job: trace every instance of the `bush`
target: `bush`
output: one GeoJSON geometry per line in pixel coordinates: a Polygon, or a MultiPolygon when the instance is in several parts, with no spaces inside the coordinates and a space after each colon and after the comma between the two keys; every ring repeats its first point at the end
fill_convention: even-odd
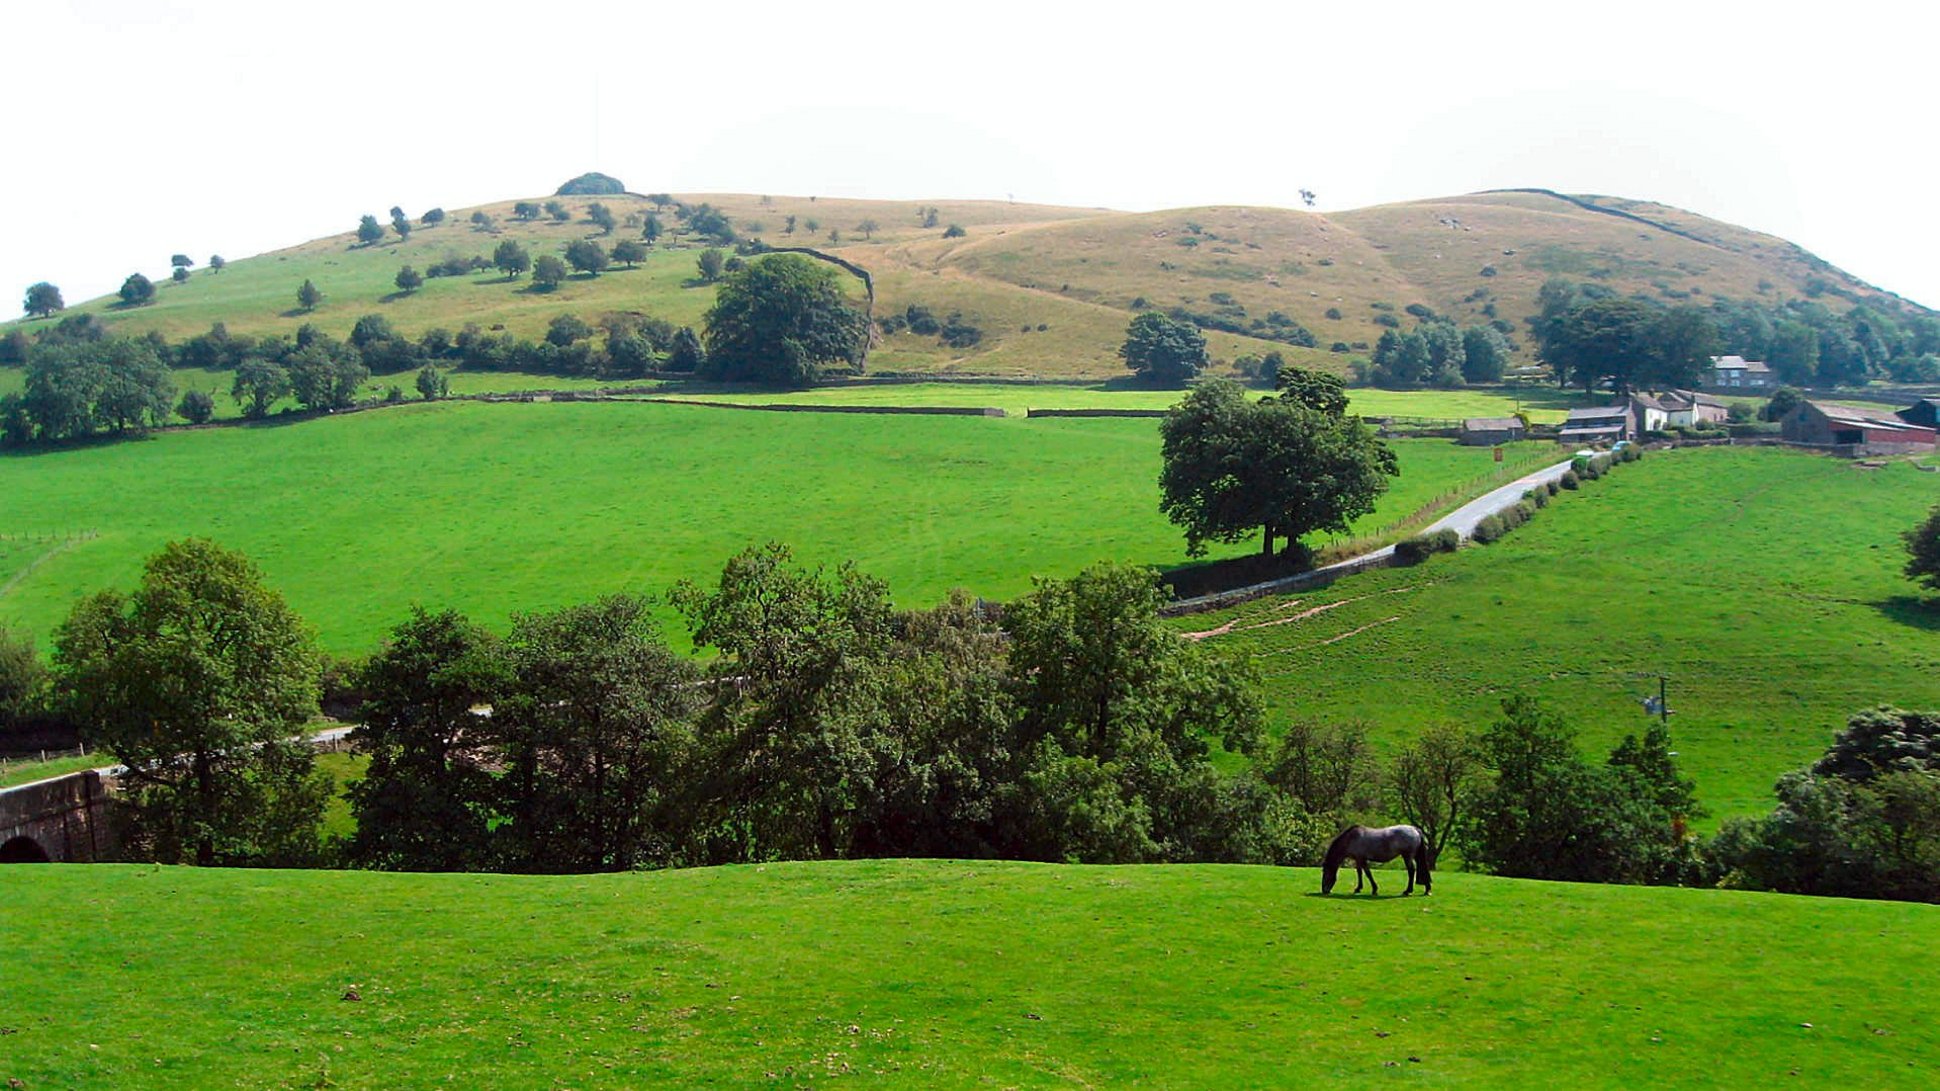
{"type": "Polygon", "coordinates": [[[1327,319],[1337,321],[1342,319],[1342,313],[1338,308],[1330,307],[1324,312],[1327,319]]]}
{"type": "Polygon", "coordinates": [[[1500,515],[1490,515],[1483,518],[1478,524],[1472,534],[1473,540],[1480,543],[1489,544],[1499,540],[1506,532],[1506,528],[1500,515]]]}
{"type": "Polygon", "coordinates": [[[1534,508],[1539,510],[1546,507],[1550,500],[1551,493],[1544,487],[1527,491],[1524,495],[1524,502],[1532,504],[1534,508]]]}
{"type": "Polygon", "coordinates": [[[1395,556],[1405,564],[1416,564],[1437,553],[1454,552],[1459,548],[1461,539],[1458,533],[1452,529],[1443,529],[1430,534],[1418,535],[1396,543],[1395,556]]]}
{"type": "Polygon", "coordinates": [[[1561,488],[1574,491],[1580,488],[1580,478],[1573,467],[1561,475],[1557,482],[1561,488]]]}
{"type": "Polygon", "coordinates": [[[1559,492],[1560,488],[1558,481],[1552,478],[1545,483],[1545,490],[1548,495],[1553,497],[1559,492]]]}

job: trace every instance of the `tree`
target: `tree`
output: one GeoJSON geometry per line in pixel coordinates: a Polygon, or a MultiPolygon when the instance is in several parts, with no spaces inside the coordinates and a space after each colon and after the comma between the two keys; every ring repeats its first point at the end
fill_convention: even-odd
{"type": "Polygon", "coordinates": [[[1923,522],[1903,534],[1908,559],[1904,568],[1905,575],[1931,591],[1940,592],[1940,506],[1936,506],[1923,522]]]}
{"type": "Polygon", "coordinates": [[[132,307],[151,303],[155,296],[155,288],[152,282],[142,274],[134,273],[125,279],[118,293],[123,305],[132,307]]]}
{"type": "Polygon", "coordinates": [[[306,278],[298,290],[296,297],[300,308],[305,311],[314,310],[324,297],[322,292],[317,288],[311,280],[306,278]]]}
{"type": "Polygon", "coordinates": [[[398,213],[392,220],[391,225],[393,231],[399,236],[400,240],[407,239],[412,229],[412,225],[409,219],[398,213]]]}
{"type": "Polygon", "coordinates": [[[386,317],[381,314],[368,314],[359,317],[354,324],[349,339],[350,344],[360,350],[366,349],[377,343],[397,339],[397,333],[386,317]]]}
{"type": "Polygon", "coordinates": [[[722,275],[725,255],[722,251],[716,248],[707,248],[702,251],[697,260],[697,268],[703,282],[712,283],[719,280],[722,275]]]}
{"type": "Polygon", "coordinates": [[[190,276],[187,268],[178,266],[173,269],[171,276],[171,280],[177,284],[185,283],[189,280],[190,276]]]}
{"type": "Polygon", "coordinates": [[[170,263],[173,268],[182,269],[187,269],[195,264],[192,258],[185,254],[177,253],[171,256],[170,263]]]}
{"type": "Polygon", "coordinates": [[[394,277],[394,282],[399,291],[414,292],[422,286],[424,280],[423,275],[410,265],[404,265],[394,277]]]}
{"type": "Polygon", "coordinates": [[[571,211],[563,202],[556,200],[548,200],[544,207],[547,214],[556,222],[568,222],[571,218],[571,211]]]}
{"type": "Polygon", "coordinates": [[[874,231],[879,230],[879,223],[873,219],[865,219],[858,225],[857,230],[861,232],[866,240],[872,239],[874,231]]]}
{"type": "Polygon", "coordinates": [[[385,645],[361,670],[357,686],[366,696],[353,737],[360,750],[371,757],[365,776],[347,791],[358,828],[346,847],[347,857],[361,866],[405,870],[471,870],[491,864],[489,824],[493,815],[493,779],[485,764],[489,754],[477,741],[488,725],[474,709],[495,705],[509,688],[511,674],[498,639],[452,610],[434,614],[414,606],[410,617],[392,631],[385,645]]]}
{"type": "MultiPolygon", "coordinates": [[[[1320,530],[1344,534],[1353,520],[1369,512],[1398,470],[1394,454],[1359,419],[1283,398],[1249,402],[1242,386],[1222,379],[1199,384],[1162,422],[1161,510],[1186,532],[1189,555],[1203,555],[1206,541],[1236,541],[1257,529],[1262,531],[1262,554],[1271,554],[1276,537],[1284,537],[1292,550],[1303,535],[1320,530]]],[[[1295,380],[1287,388],[1311,390],[1325,385],[1295,380]]]]}
{"type": "Polygon", "coordinates": [[[822,264],[797,254],[766,255],[725,277],[705,318],[706,378],[790,386],[811,384],[824,368],[834,365],[860,367],[867,344],[867,318],[847,302],[836,275],[822,264]]]}
{"type": "Polygon", "coordinates": [[[526,249],[515,240],[507,239],[500,242],[495,249],[493,257],[493,265],[510,279],[515,279],[522,273],[532,268],[532,258],[526,249]]]}
{"type": "Polygon", "coordinates": [[[1449,724],[1431,727],[1395,752],[1387,776],[1390,795],[1403,819],[1422,830],[1436,856],[1461,836],[1468,818],[1465,805],[1481,767],[1478,742],[1469,732],[1449,724]]]}
{"type": "Polygon", "coordinates": [[[568,244],[565,253],[566,260],[574,269],[595,277],[610,264],[610,258],[606,251],[595,241],[584,239],[577,239],[568,244]]]}
{"type": "Polygon", "coordinates": [[[647,247],[640,241],[629,239],[622,239],[614,244],[611,254],[612,259],[623,263],[630,269],[639,261],[645,260],[648,255],[647,247]]]}
{"type": "Polygon", "coordinates": [[[313,751],[300,733],[317,710],[319,662],[307,628],[246,558],[202,539],[171,543],[147,562],[140,585],[131,595],[106,590],[82,601],[55,633],[54,665],[59,686],[74,715],[127,769],[118,779],[132,818],[127,842],[157,862],[303,864],[313,860],[328,780],[315,774],[313,751]]]}
{"type": "Polygon", "coordinates": [[[416,387],[423,400],[429,401],[445,397],[449,391],[449,382],[445,373],[432,364],[427,363],[417,372],[416,387]]]}
{"type": "Polygon", "coordinates": [[[1215,658],[1170,630],[1157,614],[1165,594],[1148,569],[1106,564],[1091,567],[1069,580],[1037,580],[1032,591],[1005,606],[1004,627],[1010,632],[1009,672],[1019,723],[1009,751],[1017,756],[1017,804],[998,820],[1005,855],[1036,859],[1079,859],[1102,862],[1195,858],[1201,829],[1213,811],[1217,781],[1208,762],[1211,740],[1233,753],[1249,753],[1259,745],[1262,713],[1244,666],[1215,658]]]}
{"type": "Polygon", "coordinates": [[[0,738],[4,738],[8,731],[40,710],[45,694],[47,674],[30,638],[18,636],[6,629],[0,627],[0,738]]]}
{"type": "Polygon", "coordinates": [[[647,200],[658,209],[664,209],[677,204],[669,194],[663,193],[647,194],[647,200]]]}
{"type": "Polygon", "coordinates": [[[426,211],[420,218],[420,222],[426,226],[433,226],[444,222],[447,217],[446,211],[440,207],[434,207],[426,211]]]}
{"type": "Polygon", "coordinates": [[[1182,386],[1206,367],[1209,361],[1204,337],[1192,323],[1173,320],[1157,312],[1149,311],[1135,317],[1128,327],[1126,338],[1117,353],[1142,380],[1159,385],[1182,386]]]}
{"type": "Polygon", "coordinates": [[[366,214],[361,217],[356,233],[359,242],[367,246],[373,244],[382,239],[384,231],[382,226],[374,215],[366,214]]]}
{"type": "Polygon", "coordinates": [[[668,370],[677,372],[694,373],[699,371],[705,366],[705,356],[700,339],[691,327],[681,327],[673,340],[667,362],[668,370]]]}
{"type": "Polygon", "coordinates": [[[943,236],[946,239],[963,238],[967,233],[964,228],[958,224],[952,223],[946,227],[943,236]]]}
{"type": "Polygon", "coordinates": [[[303,408],[313,410],[330,410],[355,406],[358,391],[369,378],[369,370],[355,349],[335,341],[320,341],[294,351],[284,362],[288,372],[292,393],[303,408]]]}
{"type": "Polygon", "coordinates": [[[617,221],[613,213],[605,204],[598,202],[591,202],[587,209],[587,219],[600,228],[602,236],[611,234],[617,225],[617,221]]]}
{"type": "Polygon", "coordinates": [[[1585,762],[1576,749],[1573,730],[1528,697],[1505,698],[1502,717],[1481,734],[1478,755],[1490,775],[1475,794],[1463,844],[1465,860],[1500,875],[1567,881],[1642,883],[1675,881],[1688,846],[1679,818],[1659,804],[1657,787],[1618,764],[1598,766],[1585,762]]]}
{"type": "Polygon", "coordinates": [[[539,203],[530,201],[519,201],[514,204],[514,218],[521,221],[530,221],[535,220],[542,214],[542,209],[539,203]]]}
{"type": "Polygon", "coordinates": [[[213,418],[215,407],[214,398],[208,392],[192,387],[184,393],[177,407],[178,414],[185,420],[194,425],[206,424],[213,418]]]}
{"type": "Polygon", "coordinates": [[[569,275],[566,266],[558,257],[551,255],[542,255],[533,264],[532,276],[535,287],[549,291],[557,287],[569,275]]]}
{"type": "Polygon", "coordinates": [[[688,717],[701,698],[693,666],[666,646],[644,600],[614,596],[550,613],[517,615],[505,644],[513,681],[495,705],[491,728],[506,768],[498,781],[513,865],[525,871],[607,871],[674,862],[668,830],[681,820],[673,805],[688,744],[688,717]]]}
{"type": "MultiPolygon", "coordinates": [[[[1309,409],[1334,417],[1345,417],[1349,404],[1344,383],[1339,376],[1317,370],[1286,367],[1282,357],[1272,364],[1274,385],[1281,401],[1302,405],[1309,409]]],[[[1277,358],[1278,352],[1267,355],[1277,358]]]]}
{"type": "Polygon", "coordinates": [[[1806,399],[1797,389],[1790,386],[1783,386],[1775,390],[1759,413],[1760,419],[1770,422],[1781,421],[1806,399]]]}
{"type": "Polygon", "coordinates": [[[224,268],[227,263],[225,259],[219,254],[213,254],[210,258],[207,264],[209,269],[213,272],[219,273],[224,268]]]}
{"type": "Polygon", "coordinates": [[[51,283],[43,281],[32,285],[27,289],[23,305],[24,312],[31,316],[45,318],[56,312],[64,309],[65,304],[59,289],[51,283]]]}
{"type": "Polygon", "coordinates": [[[1488,326],[1469,326],[1462,331],[1463,350],[1462,377],[1468,383],[1492,383],[1501,381],[1510,353],[1509,342],[1500,332],[1488,326]]]}
{"type": "Polygon", "coordinates": [[[563,348],[569,346],[576,341],[588,338],[594,333],[594,328],[576,315],[568,314],[555,315],[550,321],[545,339],[550,344],[563,348]]]}
{"type": "Polygon", "coordinates": [[[658,215],[650,213],[645,219],[642,230],[643,238],[650,246],[655,244],[664,232],[664,226],[658,215]]]}
{"type": "Polygon", "coordinates": [[[252,356],[241,361],[236,368],[230,396],[243,408],[243,415],[250,419],[264,419],[273,403],[290,394],[292,388],[288,372],[280,363],[260,357],[252,356]]]}

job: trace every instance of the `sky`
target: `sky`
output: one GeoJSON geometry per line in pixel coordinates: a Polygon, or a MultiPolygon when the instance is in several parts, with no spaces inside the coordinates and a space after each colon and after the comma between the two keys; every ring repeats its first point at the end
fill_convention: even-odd
{"type": "Polygon", "coordinates": [[[0,94],[12,120],[0,180],[0,292],[52,280],[71,303],[114,290],[130,271],[164,277],[171,253],[238,258],[353,228],[359,216],[543,195],[587,169],[614,174],[636,192],[732,192],[914,199],[990,198],[1130,210],[1236,203],[1298,207],[1300,188],[1315,190],[1320,211],[1526,185],[1654,200],[1791,239],[1866,281],[1940,308],[1940,220],[1927,205],[1940,178],[1933,126],[1940,8],[1859,0],[1793,14],[1789,5],[1474,3],[1019,3],[613,4],[142,2],[38,2],[0,13],[0,94]]]}

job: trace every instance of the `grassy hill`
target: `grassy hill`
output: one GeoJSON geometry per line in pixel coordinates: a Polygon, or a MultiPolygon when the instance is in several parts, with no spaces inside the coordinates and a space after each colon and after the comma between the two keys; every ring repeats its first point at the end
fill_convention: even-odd
{"type": "Polygon", "coordinates": [[[1504,541],[1410,568],[1373,573],[1324,589],[1179,621],[1188,631],[1231,630],[1208,639],[1211,646],[1257,663],[1278,716],[1367,721],[1377,743],[1388,743],[1442,719],[1479,727],[1497,713],[1502,696],[1519,691],[1535,694],[1582,729],[1586,746],[1602,749],[1647,725],[1638,701],[1667,672],[1679,760],[1715,817],[1767,809],[1776,776],[1814,760],[1851,712],[1883,702],[1921,708],[1940,704],[1940,612],[1923,605],[1899,570],[1905,556],[1898,536],[1940,501],[1940,475],[1918,473],[1904,462],[1873,471],[1819,456],[1777,449],[1713,448],[1656,453],[1562,498],[1504,541]]]}
{"type": "MultiPolygon", "coordinates": [[[[676,578],[710,578],[734,552],[772,538],[791,542],[805,561],[834,564],[849,559],[888,581],[899,601],[925,606],[958,585],[995,599],[1023,592],[1034,575],[1068,575],[1101,558],[1167,565],[1184,561],[1184,538],[1157,511],[1158,422],[1148,419],[1036,420],[761,413],[675,405],[432,403],[296,423],[171,432],[143,441],[0,458],[0,624],[25,628],[43,640],[79,598],[101,587],[132,585],[142,560],[170,539],[199,534],[250,554],[334,650],[367,651],[414,601],[459,607],[495,624],[514,611],[561,605],[619,591],[661,594],[676,578]]],[[[1439,441],[1398,442],[1403,475],[1357,531],[1372,531],[1409,515],[1448,490],[1498,472],[1487,451],[1439,441]]],[[[1548,455],[1530,444],[1505,463],[1548,455]]]]}
{"type": "Polygon", "coordinates": [[[1318,897],[1316,872],[1246,867],[1097,867],[884,860],[558,878],[95,867],[21,867],[8,872],[8,930],[33,937],[0,960],[0,1075],[28,1088],[559,1086],[564,1087],[877,1085],[919,1087],[1153,1086],[1174,1088],[1407,1085],[1506,1087],[1771,1086],[1931,1087],[1940,1063],[1940,1033],[1927,974],[1935,907],[1718,892],[1544,884],[1445,874],[1431,899],[1318,897]]]}
{"type": "MultiPolygon", "coordinates": [[[[928,373],[1100,377],[1124,374],[1115,354],[1134,304],[1236,315],[1243,326],[1279,311],[1314,331],[1321,347],[1309,350],[1213,330],[1208,337],[1219,360],[1279,348],[1295,362],[1339,370],[1347,357],[1326,351],[1332,343],[1371,345],[1381,330],[1375,319],[1417,303],[1469,323],[1499,317],[1521,330],[1543,280],[1562,274],[1668,300],[1755,298],[1774,303],[1816,292],[1857,299],[1884,295],[1786,241],[1648,202],[1530,192],[1494,192],[1329,213],[1231,206],[1135,213],[988,202],[899,202],[682,193],[680,200],[721,207],[743,233],[781,245],[816,245],[872,270],[881,314],[923,304],[939,315],[959,311],[986,333],[980,345],[960,350],[908,332],[889,337],[870,357],[872,370],[928,373]],[[962,238],[942,237],[951,223],[964,227],[962,238]],[[937,210],[937,227],[922,227],[929,207],[937,210]]],[[[428,280],[416,294],[396,293],[392,279],[402,265],[489,254],[500,239],[518,239],[536,253],[559,253],[570,240],[599,233],[583,216],[593,198],[573,197],[571,222],[514,220],[511,201],[453,211],[446,222],[363,247],[347,232],[196,273],[180,286],[158,275],[158,302],[130,310],[104,298],[70,308],[105,315],[133,332],[156,328],[174,339],[202,332],[219,319],[237,333],[288,332],[307,320],[343,334],[362,313],[383,313],[405,333],[475,323],[536,337],[558,313],[642,312],[694,325],[711,301],[713,288],[694,282],[698,242],[670,235],[646,262],[541,292],[493,272],[428,280]],[[314,313],[297,311],[294,293],[309,278],[326,296],[314,313]],[[475,210],[495,218],[491,232],[467,222],[475,210]]],[[[623,221],[606,243],[640,233],[624,223],[655,211],[642,197],[598,197],[623,221]]]]}

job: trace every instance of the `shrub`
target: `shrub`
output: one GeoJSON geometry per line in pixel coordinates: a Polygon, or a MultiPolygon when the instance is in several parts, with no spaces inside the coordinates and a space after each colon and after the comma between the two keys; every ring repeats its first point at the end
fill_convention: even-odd
{"type": "Polygon", "coordinates": [[[1485,265],[1480,271],[1480,275],[1484,277],[1493,277],[1497,275],[1497,269],[1491,265],[1485,265]]]}
{"type": "Polygon", "coordinates": [[[1573,468],[1564,472],[1559,479],[1560,488],[1574,491],[1580,488],[1580,478],[1573,468]]]}
{"type": "Polygon", "coordinates": [[[1393,315],[1388,313],[1379,313],[1374,316],[1373,321],[1378,325],[1388,328],[1399,328],[1400,324],[1399,320],[1393,315]]]}
{"type": "Polygon", "coordinates": [[[1473,540],[1485,544],[1489,544],[1501,538],[1507,532],[1500,515],[1489,515],[1482,519],[1478,524],[1472,534],[1473,540]]]}
{"type": "Polygon", "coordinates": [[[1338,308],[1330,307],[1324,312],[1326,319],[1339,321],[1343,318],[1342,313],[1338,308]]]}
{"type": "Polygon", "coordinates": [[[1533,505],[1535,509],[1539,510],[1546,507],[1550,500],[1551,493],[1544,487],[1527,491],[1524,495],[1524,501],[1533,505]]]}
{"type": "Polygon", "coordinates": [[[1552,478],[1545,483],[1545,488],[1546,494],[1552,497],[1558,493],[1560,488],[1557,480],[1552,478]]]}
{"type": "Polygon", "coordinates": [[[1437,553],[1454,552],[1459,548],[1461,539],[1458,533],[1452,529],[1443,529],[1432,533],[1415,536],[1396,543],[1395,554],[1404,564],[1416,564],[1437,553]]]}
{"type": "Polygon", "coordinates": [[[1404,309],[1406,313],[1416,318],[1425,320],[1435,317],[1433,309],[1419,303],[1410,303],[1404,309]]]}

